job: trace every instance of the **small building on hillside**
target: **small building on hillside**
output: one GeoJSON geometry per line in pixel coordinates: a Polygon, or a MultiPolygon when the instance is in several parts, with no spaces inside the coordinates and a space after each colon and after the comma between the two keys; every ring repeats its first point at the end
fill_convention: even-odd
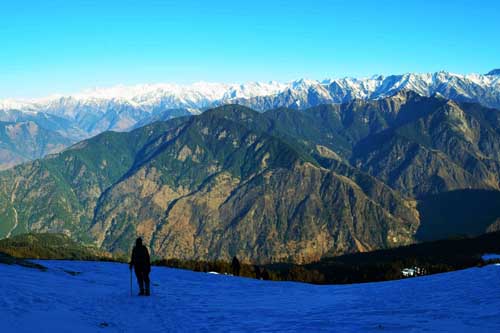
{"type": "Polygon", "coordinates": [[[401,274],[402,272],[403,277],[413,277],[418,276],[425,275],[425,273],[424,269],[416,266],[414,267],[406,268],[402,269],[401,274]]]}

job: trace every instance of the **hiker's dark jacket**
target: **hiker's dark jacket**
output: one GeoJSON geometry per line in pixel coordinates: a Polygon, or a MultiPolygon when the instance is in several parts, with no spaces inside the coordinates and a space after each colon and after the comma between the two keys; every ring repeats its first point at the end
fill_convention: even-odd
{"type": "Polygon", "coordinates": [[[130,267],[134,267],[135,271],[146,272],[150,272],[151,269],[150,264],[150,258],[149,253],[146,247],[146,246],[142,245],[136,245],[133,249],[131,258],[130,267]]]}

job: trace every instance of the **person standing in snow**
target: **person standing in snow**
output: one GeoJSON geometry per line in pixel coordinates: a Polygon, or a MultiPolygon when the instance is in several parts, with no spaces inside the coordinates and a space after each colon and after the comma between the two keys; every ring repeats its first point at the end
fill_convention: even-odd
{"type": "Polygon", "coordinates": [[[140,237],[136,239],[136,243],[133,249],[130,264],[130,271],[134,268],[137,280],[140,290],[139,296],[150,296],[150,283],[149,274],[151,270],[150,259],[149,253],[146,247],[142,243],[142,238],[140,237]]]}

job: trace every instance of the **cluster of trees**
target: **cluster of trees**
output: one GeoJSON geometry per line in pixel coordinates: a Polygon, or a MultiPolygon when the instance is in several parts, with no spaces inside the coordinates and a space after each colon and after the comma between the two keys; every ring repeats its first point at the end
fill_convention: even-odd
{"type": "Polygon", "coordinates": [[[112,256],[104,251],[99,250],[95,248],[79,244],[67,236],[62,234],[52,234],[48,233],[36,234],[27,234],[17,235],[11,238],[4,239],[0,240],[0,251],[13,257],[19,258],[42,259],[88,260],[113,260],[112,256]]]}
{"type": "MultiPolygon", "coordinates": [[[[261,266],[242,264],[239,275],[252,278],[262,278],[261,272],[265,272],[265,279],[280,281],[295,281],[319,284],[345,284],[403,279],[403,269],[416,267],[424,274],[432,274],[485,265],[482,256],[486,253],[500,253],[500,232],[486,234],[475,238],[461,238],[429,242],[396,248],[371,252],[351,254],[337,257],[325,258],[317,262],[304,265],[285,263],[272,264],[261,266]]],[[[233,274],[231,262],[221,261],[203,261],[168,259],[156,261],[155,264],[165,266],[203,272],[215,271],[224,274],[233,274]]]]}
{"type": "MultiPolygon", "coordinates": [[[[500,254],[500,232],[486,234],[475,238],[461,238],[423,243],[403,247],[364,253],[359,253],[323,259],[317,262],[304,265],[299,265],[288,263],[281,263],[265,265],[254,265],[246,263],[241,263],[236,259],[230,262],[221,260],[207,261],[172,259],[163,259],[154,261],[152,265],[165,266],[201,272],[215,272],[265,280],[284,281],[295,281],[319,284],[342,284],[381,281],[399,279],[404,278],[402,271],[406,268],[415,268],[425,274],[432,274],[485,265],[481,255],[488,253],[495,253],[500,254]]],[[[68,236],[57,234],[26,234],[7,239],[0,240],[0,263],[14,263],[21,258],[89,260],[114,260],[127,262],[129,258],[113,258],[107,253],[94,248],[81,245],[73,241],[68,236]]]]}
{"type": "Polygon", "coordinates": [[[185,269],[200,272],[216,272],[222,274],[238,275],[244,277],[266,280],[274,280],[277,278],[265,267],[256,265],[252,265],[238,262],[239,268],[237,272],[235,272],[235,267],[233,262],[219,260],[209,261],[186,260],[176,259],[162,259],[153,261],[153,265],[160,266],[164,266],[174,268],[185,269]]]}
{"type": "Polygon", "coordinates": [[[482,255],[489,253],[500,253],[500,232],[486,234],[473,238],[460,238],[423,243],[390,249],[364,253],[351,254],[337,257],[325,258],[317,262],[300,266],[291,264],[280,264],[270,265],[269,269],[281,278],[289,280],[320,284],[333,284],[356,283],[392,280],[404,278],[402,273],[403,269],[418,267],[419,271],[425,274],[433,274],[440,273],[484,265],[485,263],[482,259],[482,255]]]}

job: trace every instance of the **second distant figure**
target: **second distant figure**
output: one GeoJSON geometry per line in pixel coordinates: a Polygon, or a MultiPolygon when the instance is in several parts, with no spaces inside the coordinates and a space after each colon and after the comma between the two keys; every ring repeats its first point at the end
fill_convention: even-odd
{"type": "Polygon", "coordinates": [[[236,256],[234,256],[232,260],[231,266],[233,275],[235,276],[239,276],[240,274],[240,270],[241,268],[240,263],[236,256]]]}
{"type": "Polygon", "coordinates": [[[139,296],[150,296],[150,282],[149,275],[151,270],[150,259],[149,253],[146,247],[142,243],[142,238],[136,238],[136,243],[133,249],[130,264],[130,271],[134,268],[140,290],[139,296]]]}

